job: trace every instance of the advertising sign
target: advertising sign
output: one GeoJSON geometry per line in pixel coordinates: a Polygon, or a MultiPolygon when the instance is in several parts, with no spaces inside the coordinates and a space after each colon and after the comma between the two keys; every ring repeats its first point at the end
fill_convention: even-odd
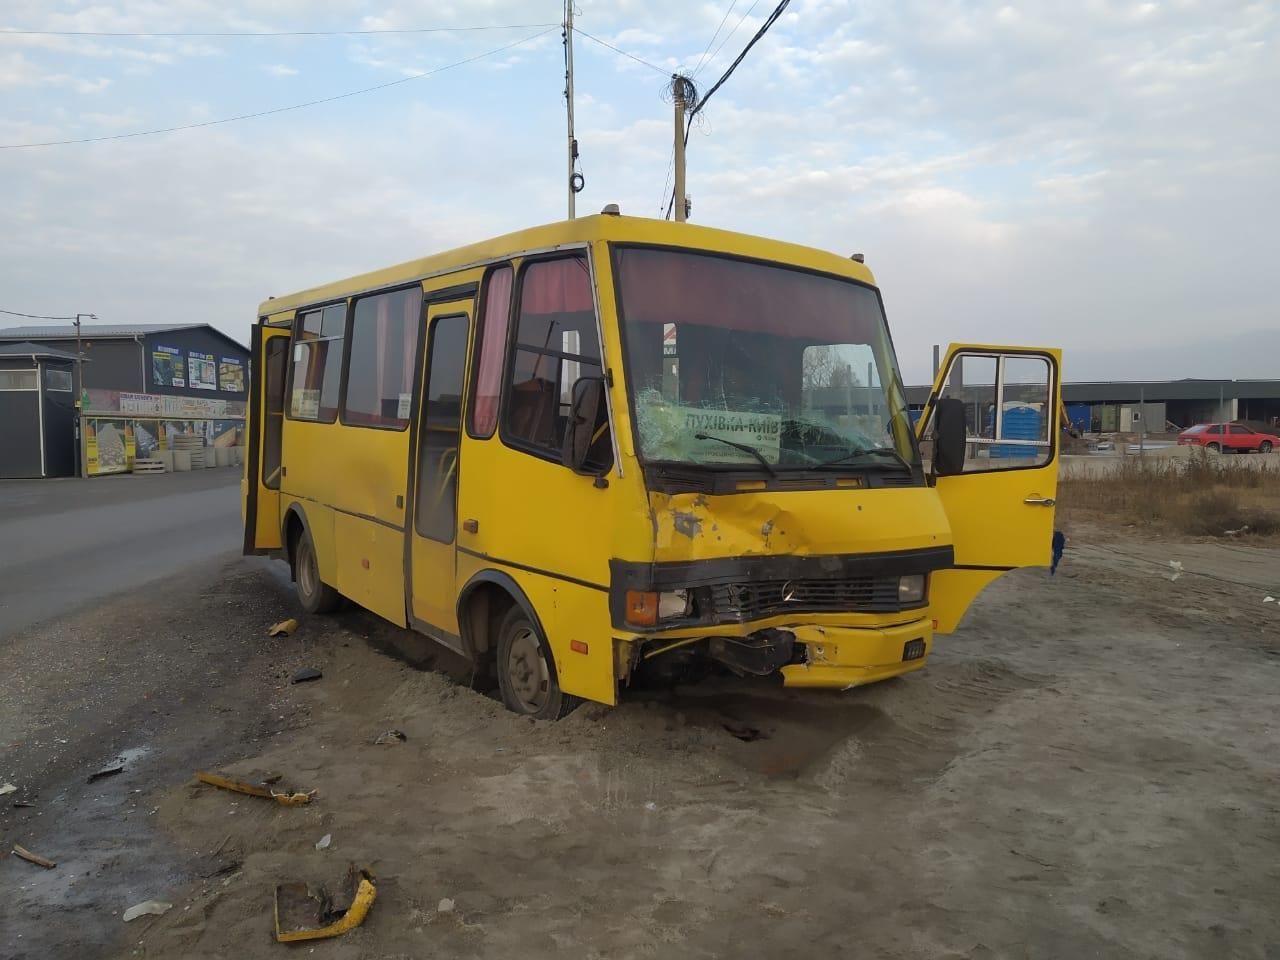
{"type": "Polygon", "coordinates": [[[89,476],[127,472],[131,469],[135,454],[134,437],[132,423],[125,420],[85,418],[86,471],[89,476]]]}
{"type": "Polygon", "coordinates": [[[218,373],[219,388],[223,391],[232,392],[244,392],[245,386],[244,365],[241,359],[224,357],[220,358],[218,373]]]}
{"type": "Polygon", "coordinates": [[[217,369],[214,355],[190,351],[187,358],[187,362],[190,385],[192,389],[217,390],[217,369]]]}
{"type": "Polygon", "coordinates": [[[180,348],[156,345],[153,349],[152,356],[152,383],[156,386],[186,387],[185,364],[180,348]]]}

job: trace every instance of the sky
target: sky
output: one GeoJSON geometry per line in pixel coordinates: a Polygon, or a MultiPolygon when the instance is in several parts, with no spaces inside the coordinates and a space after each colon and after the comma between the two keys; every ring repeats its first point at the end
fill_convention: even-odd
{"type": "MultiPolygon", "coordinates": [[[[956,341],[1062,346],[1066,378],[1280,377],[1280,308],[1272,280],[1280,244],[1279,4],[1272,2],[957,2],[946,0],[795,0],[706,108],[689,141],[688,184],[695,222],[864,256],[879,282],[906,381],[929,380],[932,344],[956,341]]],[[[260,300],[565,216],[565,128],[560,0],[100,0],[7,0],[0,15],[0,308],[39,314],[90,312],[111,323],[209,323],[245,342],[260,300]],[[104,37],[31,35],[3,30],[200,33],[462,28],[494,29],[330,37],[104,37]],[[395,86],[298,110],[160,135],[42,147],[12,145],[102,137],[210,121],[338,95],[398,80],[395,86]]],[[[691,74],[705,92],[770,13],[775,0],[578,0],[575,54],[577,132],[586,187],[577,200],[580,214],[617,202],[625,215],[662,215],[674,124],[664,88],[673,70],[691,74]]]]}

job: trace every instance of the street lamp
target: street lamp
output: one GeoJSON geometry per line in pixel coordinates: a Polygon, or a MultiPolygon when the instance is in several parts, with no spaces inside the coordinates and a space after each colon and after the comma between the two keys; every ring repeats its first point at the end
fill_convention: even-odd
{"type": "Polygon", "coordinates": [[[76,313],[74,320],[76,331],[77,359],[76,369],[77,373],[76,396],[75,406],[77,410],[83,410],[83,379],[82,370],[83,358],[81,342],[81,319],[98,319],[93,313],[76,313]]]}

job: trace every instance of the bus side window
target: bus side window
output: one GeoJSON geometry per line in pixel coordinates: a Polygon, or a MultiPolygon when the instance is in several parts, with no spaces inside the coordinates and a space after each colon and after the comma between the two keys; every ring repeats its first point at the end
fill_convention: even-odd
{"type": "Polygon", "coordinates": [[[433,324],[428,345],[428,368],[425,403],[420,422],[421,434],[415,516],[415,526],[419,535],[445,543],[453,542],[456,526],[456,498],[462,415],[462,395],[468,333],[468,319],[464,314],[438,318],[433,324]]]}
{"type": "Polygon", "coordinates": [[[532,262],[523,268],[520,280],[519,306],[515,343],[506,389],[503,436],[511,445],[559,463],[570,411],[569,402],[574,381],[581,377],[602,376],[599,341],[588,267],[584,256],[532,262]]]}
{"type": "Polygon", "coordinates": [[[468,428],[470,435],[479,439],[486,439],[492,436],[496,428],[509,323],[513,278],[513,270],[508,264],[490,270],[485,279],[477,331],[468,428]]]}

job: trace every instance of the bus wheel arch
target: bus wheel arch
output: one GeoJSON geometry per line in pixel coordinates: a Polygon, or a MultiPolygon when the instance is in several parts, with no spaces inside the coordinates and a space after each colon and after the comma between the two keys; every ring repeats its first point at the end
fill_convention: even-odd
{"type": "Polygon", "coordinates": [[[296,585],[299,602],[308,614],[331,613],[340,606],[341,596],[335,589],[320,578],[318,556],[305,512],[294,503],[287,511],[283,532],[283,542],[286,548],[292,577],[296,585]]]}
{"type": "Polygon", "coordinates": [[[508,574],[495,570],[485,570],[474,575],[459,594],[458,617],[464,645],[471,655],[479,673],[498,688],[506,705],[515,712],[544,719],[558,719],[568,713],[579,701],[560,690],[556,665],[544,629],[533,605],[515,580],[508,574]],[[541,665],[549,688],[546,700],[535,705],[514,693],[507,661],[514,649],[516,655],[527,659],[534,649],[541,655],[541,665]]]}

